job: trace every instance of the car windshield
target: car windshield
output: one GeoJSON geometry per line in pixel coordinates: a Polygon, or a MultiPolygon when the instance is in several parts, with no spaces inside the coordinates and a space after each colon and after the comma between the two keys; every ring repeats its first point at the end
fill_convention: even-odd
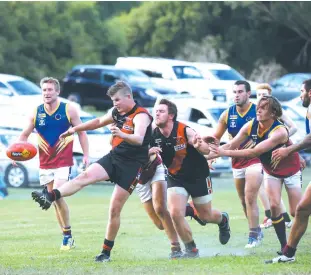
{"type": "Polygon", "coordinates": [[[145,82],[150,82],[150,81],[149,77],[145,74],[139,71],[133,70],[123,70],[121,71],[120,72],[121,76],[130,82],[136,82],[134,81],[145,82]]]}
{"type": "Polygon", "coordinates": [[[41,89],[35,84],[25,79],[21,80],[9,81],[8,82],[14,89],[19,95],[40,95],[41,93],[41,89]]]}
{"type": "Polygon", "coordinates": [[[199,70],[192,66],[173,66],[173,69],[175,73],[177,78],[180,79],[203,79],[203,77],[199,70]]]}
{"type": "Polygon", "coordinates": [[[216,70],[210,70],[214,76],[220,80],[245,80],[245,79],[240,73],[233,69],[228,69],[218,70],[214,69],[216,70]]]}
{"type": "MultiPolygon", "coordinates": [[[[87,134],[109,134],[111,133],[107,126],[100,128],[99,128],[95,130],[93,130],[87,131],[87,134]]],[[[83,123],[93,119],[97,117],[94,116],[89,116],[85,117],[80,117],[80,118],[82,122],[83,123]]]]}
{"type": "Polygon", "coordinates": [[[207,110],[209,111],[208,112],[211,114],[215,121],[218,121],[221,115],[226,109],[227,108],[211,108],[207,110]]]}

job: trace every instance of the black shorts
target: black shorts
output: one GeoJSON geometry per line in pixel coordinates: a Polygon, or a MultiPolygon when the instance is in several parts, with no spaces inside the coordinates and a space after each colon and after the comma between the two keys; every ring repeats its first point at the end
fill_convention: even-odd
{"type": "Polygon", "coordinates": [[[135,188],[139,180],[141,174],[142,168],[141,163],[131,160],[127,160],[123,158],[111,154],[111,152],[106,155],[97,161],[98,165],[99,164],[105,169],[109,176],[109,180],[114,183],[119,185],[119,186],[127,191],[131,194],[135,188]]]}
{"type": "Polygon", "coordinates": [[[167,177],[168,186],[167,188],[177,187],[181,187],[185,189],[189,194],[192,198],[194,198],[212,194],[213,190],[212,189],[212,182],[209,176],[207,177],[194,178],[191,182],[186,180],[173,178],[170,176],[167,177]]]}

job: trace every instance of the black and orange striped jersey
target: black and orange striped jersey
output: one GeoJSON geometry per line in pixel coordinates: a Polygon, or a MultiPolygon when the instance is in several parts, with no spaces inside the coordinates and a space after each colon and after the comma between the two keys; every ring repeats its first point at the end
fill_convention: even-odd
{"type": "Polygon", "coordinates": [[[111,142],[112,146],[112,153],[122,157],[122,158],[134,160],[144,164],[148,162],[148,154],[149,144],[151,140],[152,132],[151,124],[152,120],[151,116],[147,110],[141,107],[136,104],[129,112],[123,115],[120,115],[116,108],[113,109],[112,114],[113,119],[116,126],[123,132],[127,134],[133,134],[135,126],[133,120],[136,115],[140,113],[146,113],[150,118],[150,123],[147,129],[141,146],[135,145],[130,144],[121,138],[117,136],[113,137],[111,142]]]}
{"type": "MultiPolygon", "coordinates": [[[[285,144],[280,144],[268,151],[264,153],[259,157],[264,169],[266,173],[275,177],[281,178],[285,178],[293,175],[297,173],[300,169],[300,165],[299,154],[296,152],[286,157],[279,162],[272,161],[272,152],[277,149],[283,147],[287,147],[292,144],[289,139],[285,144]]],[[[263,141],[269,138],[270,134],[278,128],[283,127],[287,130],[286,126],[281,122],[277,120],[273,123],[269,129],[260,134],[258,132],[259,126],[259,122],[255,117],[251,122],[248,132],[249,136],[253,140],[254,144],[258,144],[263,141]]]]}
{"type": "Polygon", "coordinates": [[[202,177],[206,178],[209,174],[209,168],[206,160],[193,146],[189,145],[187,137],[186,130],[187,126],[184,124],[177,121],[174,124],[172,131],[169,137],[167,138],[161,133],[159,127],[155,128],[152,138],[151,147],[156,146],[161,148],[162,150],[161,156],[164,163],[168,169],[169,175],[170,176],[177,179],[191,180],[195,178],[202,177]]]}

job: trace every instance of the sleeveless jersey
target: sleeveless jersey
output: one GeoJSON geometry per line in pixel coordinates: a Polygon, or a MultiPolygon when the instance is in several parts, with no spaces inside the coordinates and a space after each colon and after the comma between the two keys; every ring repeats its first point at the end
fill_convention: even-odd
{"type": "Polygon", "coordinates": [[[162,151],[161,155],[163,162],[168,169],[168,174],[172,177],[178,179],[182,179],[188,181],[192,181],[197,178],[200,178],[209,176],[209,168],[206,159],[192,146],[188,144],[188,141],[186,131],[187,126],[185,124],[175,121],[172,131],[169,137],[167,138],[161,133],[159,127],[155,128],[151,144],[152,148],[154,146],[160,147],[162,151]]]}
{"type": "Polygon", "coordinates": [[[39,158],[40,160],[40,168],[45,169],[52,169],[69,166],[73,166],[73,136],[66,137],[62,142],[59,138],[60,134],[64,133],[66,131],[71,127],[70,118],[67,109],[67,104],[60,101],[59,105],[53,113],[48,113],[43,104],[37,107],[37,111],[36,115],[34,119],[34,125],[38,135],[39,158]]]}
{"type": "MultiPolygon", "coordinates": [[[[251,103],[248,110],[243,114],[240,114],[237,109],[236,105],[231,106],[227,111],[227,127],[229,135],[229,139],[231,139],[237,135],[240,130],[246,123],[254,118],[256,118],[256,105],[252,103],[251,103]]],[[[260,163],[260,160],[257,158],[232,158],[232,167],[236,169],[239,169],[244,168],[256,163],[260,163]]],[[[239,149],[245,149],[250,148],[253,144],[252,140],[249,138],[240,145],[239,149]]]]}
{"type": "Polygon", "coordinates": [[[307,110],[306,119],[305,124],[306,122],[306,134],[309,134],[310,132],[310,123],[311,113],[309,111],[310,105],[307,110]]]}
{"type": "MultiPolygon", "coordinates": [[[[297,173],[300,169],[300,165],[299,154],[296,152],[286,157],[279,162],[273,162],[271,159],[273,151],[279,148],[283,147],[287,147],[292,144],[289,138],[286,143],[280,144],[274,148],[263,154],[259,157],[265,171],[268,174],[278,178],[285,178],[293,175],[297,173]]],[[[269,138],[269,135],[278,128],[283,127],[287,130],[284,124],[283,124],[278,120],[275,121],[270,128],[265,131],[260,135],[258,134],[259,124],[258,120],[255,118],[252,122],[250,132],[250,136],[254,142],[254,143],[258,144],[263,141],[269,138]]]]}
{"type": "Polygon", "coordinates": [[[136,104],[129,112],[123,115],[120,115],[116,108],[113,109],[112,114],[113,120],[117,127],[123,132],[127,134],[134,134],[134,125],[133,120],[136,115],[140,113],[146,113],[150,117],[151,121],[146,131],[143,141],[142,145],[138,146],[139,145],[133,145],[128,143],[121,138],[117,136],[112,137],[111,145],[112,143],[112,149],[111,153],[120,157],[131,160],[140,162],[142,164],[146,164],[150,158],[148,156],[149,144],[151,140],[152,130],[151,126],[152,118],[148,111],[141,107],[136,104]]]}

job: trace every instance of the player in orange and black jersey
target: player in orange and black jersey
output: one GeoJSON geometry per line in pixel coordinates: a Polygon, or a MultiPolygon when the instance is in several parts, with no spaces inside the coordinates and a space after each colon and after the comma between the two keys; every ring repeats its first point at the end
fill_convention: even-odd
{"type": "Polygon", "coordinates": [[[108,225],[102,251],[94,260],[98,262],[105,262],[110,261],[110,252],[112,248],[120,226],[120,212],[139,180],[143,165],[147,163],[149,159],[148,155],[149,145],[151,137],[151,126],[152,118],[146,109],[139,106],[135,103],[131,89],[127,83],[119,81],[109,89],[107,94],[111,97],[114,107],[113,111],[108,113],[101,118],[97,118],[70,129],[63,133],[60,137],[61,139],[71,135],[76,132],[96,129],[112,123],[111,131],[113,136],[112,143],[112,150],[102,158],[89,166],[86,170],[74,179],[66,183],[58,189],[53,189],[52,192],[44,193],[34,191],[32,195],[35,201],[44,209],[48,209],[53,201],[60,199],[58,198],[69,196],[74,194],[86,186],[101,181],[105,181],[109,180],[115,183],[115,187],[110,201],[108,225]]]}
{"type": "Polygon", "coordinates": [[[230,151],[223,147],[217,147],[211,145],[212,150],[218,153],[219,156],[228,156],[240,158],[250,158],[259,157],[265,171],[264,181],[271,207],[271,219],[282,249],[286,246],[286,242],[285,221],[280,207],[282,185],[284,184],[288,195],[291,215],[294,215],[296,207],[301,198],[301,189],[302,181],[300,167],[300,161],[298,153],[293,154],[280,161],[276,161],[272,159],[272,152],[277,149],[283,147],[287,147],[291,144],[287,128],[278,119],[282,114],[282,108],[277,99],[271,96],[264,96],[258,101],[256,118],[246,124],[240,131],[237,136],[230,141],[230,151]],[[247,149],[235,150],[242,143],[250,137],[254,145],[247,149]]]}
{"type": "Polygon", "coordinates": [[[230,236],[229,217],[227,213],[223,213],[213,208],[211,203],[212,197],[212,185],[209,176],[209,170],[207,162],[202,154],[193,147],[192,140],[195,134],[193,130],[182,123],[176,121],[177,113],[177,109],[175,104],[163,98],[156,107],[155,120],[156,127],[154,131],[151,146],[161,148],[160,153],[164,163],[168,170],[168,176],[167,180],[168,184],[168,202],[171,216],[176,230],[185,245],[185,257],[198,257],[198,251],[193,239],[191,230],[184,217],[189,196],[191,196],[196,210],[200,219],[203,221],[219,225],[219,239],[222,244],[226,244],[229,240],[230,236]]]}

